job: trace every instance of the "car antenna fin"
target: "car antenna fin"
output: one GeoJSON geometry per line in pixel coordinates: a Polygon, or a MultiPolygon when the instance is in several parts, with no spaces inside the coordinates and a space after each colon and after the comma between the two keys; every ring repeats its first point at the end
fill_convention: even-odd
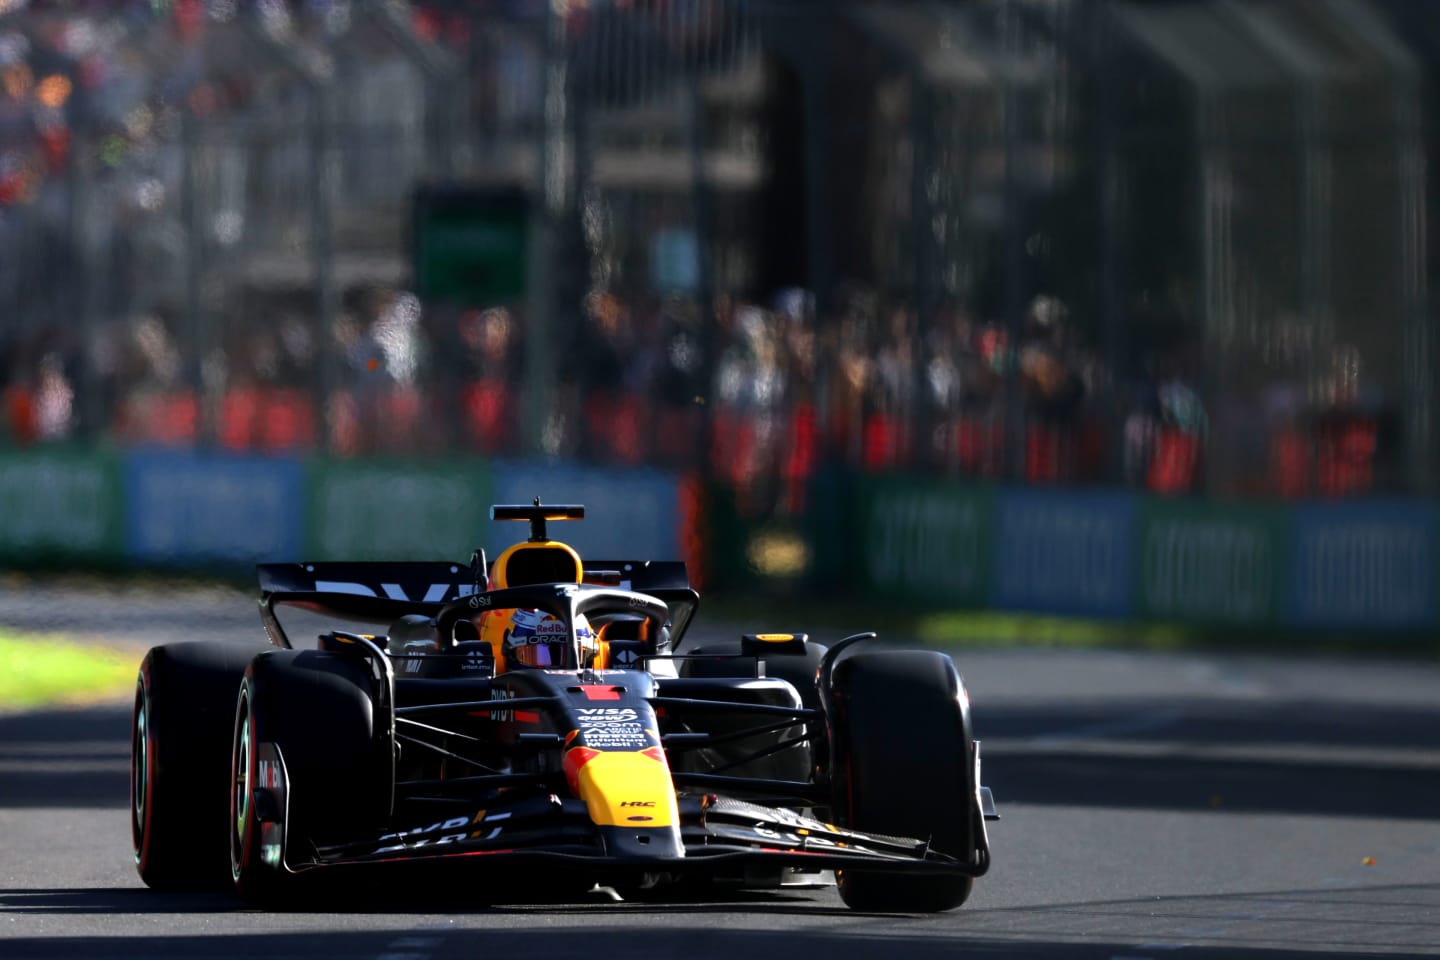
{"type": "Polygon", "coordinates": [[[472,594],[482,593],[488,584],[488,565],[485,551],[482,547],[474,550],[470,560],[470,565],[473,589],[472,594]]]}

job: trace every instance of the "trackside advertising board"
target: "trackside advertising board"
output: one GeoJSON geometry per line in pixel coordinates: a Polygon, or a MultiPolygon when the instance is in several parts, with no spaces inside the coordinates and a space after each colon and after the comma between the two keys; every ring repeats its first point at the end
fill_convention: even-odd
{"type": "Polygon", "coordinates": [[[491,495],[490,471],[484,460],[466,459],[428,462],[317,460],[310,462],[306,558],[320,560],[447,560],[465,562],[486,536],[491,495]]]}
{"type": "Polygon", "coordinates": [[[855,515],[847,524],[855,557],[844,568],[848,581],[874,600],[902,599],[934,608],[983,608],[1062,615],[1178,621],[1236,627],[1410,633],[1436,629],[1440,614],[1440,524],[1435,503],[1427,501],[1312,502],[1276,505],[1146,497],[1126,493],[994,489],[932,478],[883,476],[858,478],[848,499],[855,515]]]}
{"type": "Polygon", "coordinates": [[[858,483],[860,536],[844,548],[855,552],[862,584],[874,593],[932,606],[983,606],[989,590],[991,548],[990,533],[993,496],[987,488],[942,485],[926,479],[897,476],[867,476],[858,483]]]}
{"type": "MultiPolygon", "coordinates": [[[[583,558],[672,560],[684,558],[687,554],[679,500],[679,477],[664,471],[639,469],[603,468],[529,461],[496,461],[493,465],[494,503],[530,504],[537,495],[545,503],[579,503],[587,507],[585,520],[552,522],[548,528],[548,536],[571,544],[583,558]]],[[[524,523],[506,522],[490,523],[487,519],[482,542],[492,559],[505,547],[528,536],[528,528],[524,523]]]]}
{"type": "Polygon", "coordinates": [[[1288,521],[1286,511],[1272,506],[1145,498],[1140,507],[1137,614],[1151,619],[1199,621],[1242,625],[1274,624],[1280,616],[1285,586],[1282,575],[1286,561],[1288,521]]]}
{"type": "Polygon", "coordinates": [[[1128,617],[1134,610],[1134,585],[1136,497],[1124,494],[1004,490],[997,495],[993,531],[995,556],[991,606],[1001,609],[1106,617],[1128,617]]]}
{"type": "Polygon", "coordinates": [[[118,460],[112,453],[63,448],[44,448],[0,453],[0,560],[23,566],[37,561],[83,563],[112,566],[121,559],[121,495],[118,460]]]}
{"type": "MultiPolygon", "coordinates": [[[[1184,621],[1222,626],[1424,634],[1440,629],[1440,510],[1434,500],[1319,501],[1274,505],[1144,497],[1122,492],[996,489],[934,477],[847,475],[826,486],[805,529],[817,569],[832,589],[857,589],[872,599],[954,609],[994,609],[1066,615],[1184,621]]],[[[149,449],[116,454],[63,447],[0,451],[0,561],[22,567],[43,563],[164,569],[182,567],[243,572],[257,561],[311,559],[467,559],[477,545],[491,555],[527,535],[524,525],[489,521],[492,503],[577,502],[587,505],[586,521],[552,524],[550,534],[591,557],[691,559],[677,476],[661,471],[477,460],[346,461],[149,449]]],[[[700,546],[716,563],[719,537],[713,534],[700,546]]]]}
{"type": "Polygon", "coordinates": [[[300,461],[289,457],[262,457],[175,450],[139,450],[125,455],[123,474],[125,505],[125,550],[127,557],[144,565],[171,567],[196,564],[240,569],[253,562],[292,559],[299,556],[304,519],[302,496],[305,475],[300,461]]]}
{"type": "Polygon", "coordinates": [[[1433,503],[1372,501],[1349,503],[1308,504],[1292,508],[1294,531],[1290,572],[1289,619],[1294,625],[1305,628],[1423,630],[1436,624],[1436,511],[1433,503]]]}

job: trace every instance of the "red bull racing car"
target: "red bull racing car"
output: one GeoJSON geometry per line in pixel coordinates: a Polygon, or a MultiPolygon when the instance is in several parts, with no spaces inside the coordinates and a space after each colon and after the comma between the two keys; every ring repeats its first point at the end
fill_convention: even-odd
{"type": "Polygon", "coordinates": [[[528,521],[531,535],[489,563],[479,550],[468,564],[434,562],[262,564],[258,568],[265,646],[205,641],[154,647],[141,663],[133,713],[131,807],[135,862],[145,884],[161,889],[228,883],[253,902],[280,904],[330,878],[404,868],[460,871],[476,885],[538,875],[580,893],[597,885],[653,895],[705,881],[764,887],[832,875],[845,904],[866,911],[931,912],[959,907],[991,862],[985,821],[996,817],[981,772],[965,686],[950,658],[937,652],[865,649],[866,633],[824,647],[802,634],[759,634],[721,645],[684,642],[699,600],[680,561],[586,561],[547,533],[547,521],[581,519],[584,507],[539,505],[493,507],[493,519],[528,521]],[[291,614],[344,623],[297,647],[281,620],[291,614]]]}

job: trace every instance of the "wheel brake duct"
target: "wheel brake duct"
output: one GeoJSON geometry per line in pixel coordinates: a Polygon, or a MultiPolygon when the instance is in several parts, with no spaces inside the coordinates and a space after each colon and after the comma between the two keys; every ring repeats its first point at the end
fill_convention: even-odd
{"type": "Polygon", "coordinates": [[[816,759],[816,781],[828,785],[831,771],[830,745],[835,741],[835,707],[831,693],[833,670],[841,654],[863,641],[877,639],[878,633],[870,631],[847,636],[828,648],[822,656],[816,672],[817,698],[825,730],[824,749],[816,759]]]}
{"type": "Polygon", "coordinates": [[[373,747],[381,758],[387,778],[387,793],[386,816],[393,816],[395,809],[396,780],[394,743],[396,730],[395,681],[393,666],[389,658],[373,639],[365,635],[336,630],[332,634],[343,646],[363,654],[375,670],[375,697],[373,747]]]}

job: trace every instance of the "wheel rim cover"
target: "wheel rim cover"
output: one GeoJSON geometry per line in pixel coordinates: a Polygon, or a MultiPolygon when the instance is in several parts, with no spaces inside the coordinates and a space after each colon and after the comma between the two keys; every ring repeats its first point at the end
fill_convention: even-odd
{"type": "Polygon", "coordinates": [[[233,808],[235,812],[234,824],[232,834],[232,867],[238,869],[244,855],[244,848],[250,801],[249,779],[250,763],[250,726],[247,712],[236,735],[233,808]]]}
{"type": "Polygon", "coordinates": [[[143,846],[146,815],[146,799],[149,783],[148,698],[142,686],[137,693],[136,716],[132,738],[131,778],[132,784],[132,830],[136,857],[140,856],[143,846]]]}

